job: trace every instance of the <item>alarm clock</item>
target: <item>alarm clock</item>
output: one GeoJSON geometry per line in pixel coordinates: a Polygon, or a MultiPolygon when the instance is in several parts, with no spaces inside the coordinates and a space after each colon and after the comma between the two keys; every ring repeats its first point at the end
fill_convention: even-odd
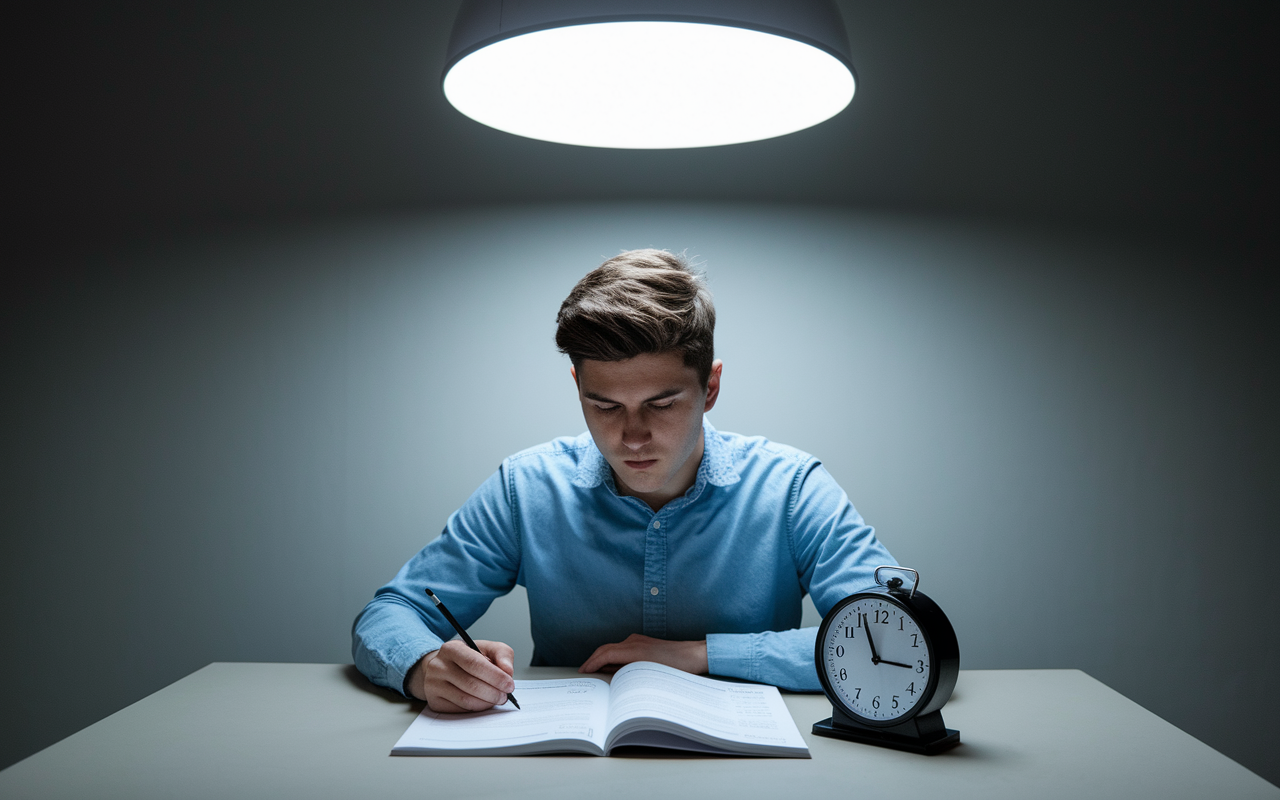
{"type": "Polygon", "coordinates": [[[933,755],[959,743],[959,731],[946,728],[940,711],[952,694],[959,672],[959,651],[954,629],[940,607],[919,590],[919,572],[908,568],[881,566],[874,571],[875,588],[845,597],[826,614],[818,632],[815,648],[815,665],[825,693],[833,706],[832,716],[813,725],[813,734],[933,755]],[[914,575],[910,590],[903,588],[903,579],[895,576],[882,583],[881,571],[898,571],[914,575]]]}

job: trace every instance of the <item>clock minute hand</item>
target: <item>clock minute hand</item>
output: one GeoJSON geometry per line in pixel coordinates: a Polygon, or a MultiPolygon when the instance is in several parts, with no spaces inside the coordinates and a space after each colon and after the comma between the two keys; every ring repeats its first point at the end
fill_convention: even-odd
{"type": "Polygon", "coordinates": [[[881,660],[878,655],[874,644],[866,614],[864,613],[862,617],[863,624],[870,647],[871,651],[873,665],[879,664],[881,660]]]}
{"type": "Polygon", "coordinates": [[[911,669],[911,665],[882,659],[880,659],[878,663],[885,664],[911,669]]]}

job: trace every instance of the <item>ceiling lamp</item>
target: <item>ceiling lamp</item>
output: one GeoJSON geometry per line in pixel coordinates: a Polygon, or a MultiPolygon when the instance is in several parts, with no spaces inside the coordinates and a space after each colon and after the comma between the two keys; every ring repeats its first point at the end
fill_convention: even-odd
{"type": "Polygon", "coordinates": [[[839,113],[853,99],[855,79],[842,20],[833,0],[465,0],[455,23],[443,77],[443,93],[460,112],[483,124],[521,136],[565,144],[615,148],[660,149],[714,146],[767,139],[811,127],[839,113]]]}

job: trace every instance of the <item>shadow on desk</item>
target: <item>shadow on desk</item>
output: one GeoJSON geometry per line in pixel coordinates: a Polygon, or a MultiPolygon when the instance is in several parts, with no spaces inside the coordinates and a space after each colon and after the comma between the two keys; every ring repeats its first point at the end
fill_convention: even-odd
{"type": "Polygon", "coordinates": [[[352,664],[342,665],[343,676],[352,686],[366,693],[377,697],[391,704],[404,706],[412,709],[416,715],[424,705],[422,701],[408,699],[399,693],[387,688],[375,685],[352,664]]]}

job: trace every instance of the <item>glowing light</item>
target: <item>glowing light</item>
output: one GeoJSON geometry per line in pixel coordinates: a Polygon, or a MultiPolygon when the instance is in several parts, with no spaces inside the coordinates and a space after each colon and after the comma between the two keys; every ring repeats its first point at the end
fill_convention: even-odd
{"type": "Polygon", "coordinates": [[[855,79],[843,62],[823,50],[794,39],[737,27],[677,22],[609,22],[554,28],[500,40],[463,57],[444,76],[444,94],[459,111],[482,124],[522,136],[554,142],[595,147],[654,149],[704,147],[774,138],[815,125],[839,113],[853,99],[855,79]]]}

